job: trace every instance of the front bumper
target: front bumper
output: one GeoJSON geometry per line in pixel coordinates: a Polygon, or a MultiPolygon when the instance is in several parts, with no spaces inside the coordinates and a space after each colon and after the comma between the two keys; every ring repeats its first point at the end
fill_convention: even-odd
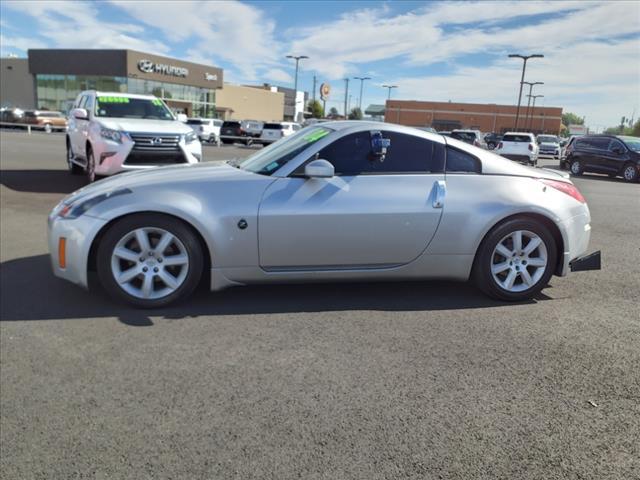
{"type": "Polygon", "coordinates": [[[125,139],[122,143],[118,143],[108,140],[103,139],[92,143],[96,165],[95,171],[97,175],[108,176],[127,171],[147,169],[163,165],[182,163],[199,163],[202,159],[202,147],[200,141],[193,141],[187,145],[182,138],[178,145],[180,149],[174,153],[179,155],[178,161],[167,161],[167,153],[161,152],[156,153],[152,152],[138,153],[133,149],[134,145],[133,141],[129,139],[125,139]],[[132,162],[134,155],[137,155],[146,157],[143,162],[132,162]]]}
{"type": "Polygon", "coordinates": [[[75,219],[65,219],[57,216],[57,208],[48,217],[48,244],[53,272],[55,276],[66,280],[88,289],[88,261],[91,243],[101,229],[107,224],[107,220],[101,219],[85,214],[75,219]],[[64,268],[59,265],[60,254],[59,249],[61,237],[65,239],[65,250],[66,264],[64,268]]]}

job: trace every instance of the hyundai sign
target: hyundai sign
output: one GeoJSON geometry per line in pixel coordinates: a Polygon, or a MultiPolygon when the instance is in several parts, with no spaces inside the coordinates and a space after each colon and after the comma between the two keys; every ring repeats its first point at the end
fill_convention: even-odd
{"type": "Polygon", "coordinates": [[[157,73],[170,76],[183,77],[187,77],[189,74],[189,70],[184,67],[180,67],[172,65],[159,63],[155,63],[150,60],[146,59],[142,59],[138,61],[138,69],[145,73],[157,73]]]}

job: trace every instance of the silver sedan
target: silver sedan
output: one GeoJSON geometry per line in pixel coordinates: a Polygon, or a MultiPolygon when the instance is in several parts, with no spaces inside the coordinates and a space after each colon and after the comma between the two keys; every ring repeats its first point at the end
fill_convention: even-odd
{"type": "Polygon", "coordinates": [[[90,272],[96,272],[102,286],[115,298],[140,307],[160,307],[187,297],[204,277],[214,291],[237,285],[274,282],[435,279],[473,280],[485,294],[511,302],[531,298],[546,286],[552,275],[565,276],[569,270],[599,269],[599,252],[586,257],[590,234],[590,213],[583,197],[567,177],[558,172],[519,165],[487,151],[440,135],[397,125],[361,121],[324,123],[306,128],[259,151],[243,161],[163,167],[142,172],[127,173],[92,184],[66,197],[49,215],[49,244],[54,274],[86,288],[90,272]]]}

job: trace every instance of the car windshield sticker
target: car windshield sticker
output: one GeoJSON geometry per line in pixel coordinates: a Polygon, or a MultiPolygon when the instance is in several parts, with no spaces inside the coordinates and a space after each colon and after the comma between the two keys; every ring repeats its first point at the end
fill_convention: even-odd
{"type": "Polygon", "coordinates": [[[98,103],[129,103],[129,99],[125,97],[116,97],[109,96],[105,97],[98,97],[97,100],[98,103]]]}
{"type": "Polygon", "coordinates": [[[316,132],[314,132],[304,138],[307,142],[312,143],[317,141],[325,136],[329,134],[329,130],[325,130],[323,129],[316,132]]]}
{"type": "Polygon", "coordinates": [[[155,105],[158,106],[162,106],[162,101],[158,99],[155,99],[151,102],[155,105]]]}

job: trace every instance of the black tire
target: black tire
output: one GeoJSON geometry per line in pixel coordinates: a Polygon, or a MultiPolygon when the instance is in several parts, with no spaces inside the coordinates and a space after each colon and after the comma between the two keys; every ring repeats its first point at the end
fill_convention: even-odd
{"type": "Polygon", "coordinates": [[[557,253],[557,247],[553,236],[544,224],[534,219],[524,217],[509,220],[497,225],[486,235],[477,252],[472,273],[472,277],[477,287],[487,295],[500,300],[517,302],[529,299],[533,297],[546,287],[556,267],[557,253]],[[547,251],[547,262],[544,272],[538,281],[531,288],[518,292],[511,292],[503,288],[496,281],[491,271],[493,263],[492,255],[498,243],[507,235],[518,230],[524,230],[534,233],[542,240],[547,251]]]}
{"type": "Polygon", "coordinates": [[[66,143],[67,160],[67,164],[69,171],[72,175],[79,175],[83,173],[82,167],[73,162],[74,155],[68,137],[66,143]]]}
{"type": "Polygon", "coordinates": [[[92,183],[96,181],[97,177],[95,173],[95,159],[94,154],[90,145],[87,145],[86,152],[86,160],[85,173],[88,183],[92,183]]]}
{"type": "Polygon", "coordinates": [[[584,172],[584,167],[580,161],[576,159],[572,159],[569,164],[569,168],[571,172],[572,175],[577,176],[581,176],[584,172]]]}
{"type": "Polygon", "coordinates": [[[233,140],[227,139],[221,139],[222,143],[226,145],[234,143],[233,142],[233,140]]]}
{"type": "Polygon", "coordinates": [[[631,163],[627,163],[623,168],[622,175],[625,181],[632,183],[636,183],[636,182],[640,181],[640,176],[638,173],[638,167],[631,163]]]}
{"type": "Polygon", "coordinates": [[[190,227],[179,220],[162,214],[150,213],[144,213],[127,216],[113,224],[101,239],[97,253],[97,266],[98,276],[103,287],[114,299],[124,302],[139,308],[160,308],[185,299],[192,294],[202,278],[204,257],[200,241],[190,227]],[[155,299],[143,299],[131,295],[121,288],[115,279],[112,271],[111,262],[112,253],[116,245],[125,235],[134,230],[142,227],[151,228],[158,228],[168,231],[180,240],[186,249],[189,260],[188,273],[182,284],[169,295],[155,299]]]}

